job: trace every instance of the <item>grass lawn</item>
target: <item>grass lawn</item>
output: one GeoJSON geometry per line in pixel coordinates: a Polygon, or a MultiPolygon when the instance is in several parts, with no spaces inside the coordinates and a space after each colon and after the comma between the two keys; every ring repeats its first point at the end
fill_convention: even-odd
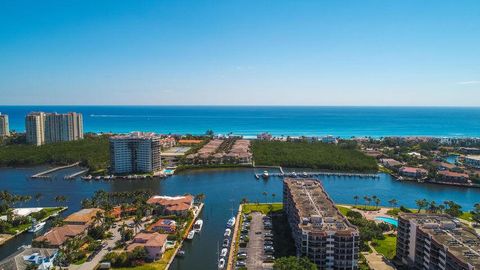
{"type": "Polygon", "coordinates": [[[175,248],[166,251],[163,255],[161,259],[157,261],[152,263],[148,263],[140,266],[135,267],[121,268],[115,268],[113,269],[126,270],[159,270],[166,269],[167,264],[174,254],[175,248]]]}
{"type": "Polygon", "coordinates": [[[395,255],[396,251],[396,243],[397,237],[393,235],[385,235],[385,239],[383,240],[373,239],[372,244],[377,252],[383,255],[388,259],[393,259],[395,255]]]}
{"type": "Polygon", "coordinates": [[[251,204],[244,204],[242,210],[242,212],[247,214],[255,211],[260,212],[264,214],[268,214],[270,212],[275,212],[280,210],[283,209],[283,204],[281,203],[261,204],[249,203],[251,204]]]}
{"type": "Polygon", "coordinates": [[[380,210],[380,207],[375,206],[371,206],[367,205],[368,206],[362,205],[356,205],[358,206],[353,206],[353,208],[364,211],[376,211],[380,210]]]}
{"type": "Polygon", "coordinates": [[[346,216],[347,212],[351,210],[350,209],[346,207],[342,206],[338,206],[338,205],[336,206],[341,213],[342,215],[346,216]]]}
{"type": "Polygon", "coordinates": [[[462,215],[459,216],[459,218],[465,220],[469,221],[473,221],[472,216],[473,215],[469,212],[463,212],[462,215]]]}

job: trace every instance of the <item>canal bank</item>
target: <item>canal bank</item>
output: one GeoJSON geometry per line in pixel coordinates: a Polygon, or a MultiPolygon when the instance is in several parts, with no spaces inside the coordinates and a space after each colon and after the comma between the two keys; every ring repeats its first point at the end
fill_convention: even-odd
{"type": "MultiPolygon", "coordinates": [[[[205,208],[199,216],[204,222],[202,233],[196,236],[192,242],[185,242],[182,248],[185,252],[185,256],[181,258],[175,258],[170,269],[176,270],[189,269],[214,269],[217,264],[217,242],[223,241],[223,232],[225,228],[225,223],[238,208],[239,203],[245,198],[252,202],[269,202],[282,200],[282,183],[281,178],[272,178],[268,180],[256,179],[252,176],[256,173],[262,173],[264,169],[236,169],[208,170],[183,172],[165,179],[146,180],[96,181],[84,182],[79,177],[74,180],[64,180],[63,176],[74,173],[76,169],[67,169],[52,174],[51,178],[33,180],[28,177],[45,168],[1,168],[0,173],[0,189],[4,189],[17,194],[29,194],[42,193],[44,197],[37,204],[46,206],[58,206],[53,197],[59,195],[66,196],[68,209],[61,215],[67,215],[80,209],[80,200],[91,197],[96,190],[102,190],[117,192],[144,189],[158,194],[175,195],[188,193],[193,194],[205,193],[205,208]]],[[[378,179],[363,179],[352,177],[330,176],[320,177],[326,190],[336,203],[355,204],[354,196],[375,195],[379,197],[381,201],[380,205],[388,205],[388,200],[397,199],[399,204],[415,209],[415,200],[420,199],[434,200],[440,202],[447,200],[452,200],[460,204],[465,209],[471,209],[474,203],[479,202],[480,190],[446,186],[395,181],[392,177],[386,174],[380,174],[378,179]]],[[[0,248],[0,257],[4,258],[15,251],[21,244],[30,244],[33,234],[22,234],[0,248]]],[[[31,201],[23,206],[36,206],[37,202],[31,201]]]]}

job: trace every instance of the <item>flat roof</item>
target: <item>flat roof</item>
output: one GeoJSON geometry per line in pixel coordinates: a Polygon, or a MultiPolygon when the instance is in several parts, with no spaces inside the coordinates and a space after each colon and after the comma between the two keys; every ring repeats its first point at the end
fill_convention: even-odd
{"type": "Polygon", "coordinates": [[[473,229],[468,227],[450,216],[445,214],[401,214],[400,217],[416,224],[424,232],[432,236],[432,238],[438,243],[446,247],[448,252],[461,261],[469,264],[475,267],[475,269],[480,269],[480,238],[473,229]]]}
{"type": "Polygon", "coordinates": [[[192,147],[171,147],[171,148],[164,150],[161,154],[161,156],[182,156],[186,154],[191,148],[192,147]]]}

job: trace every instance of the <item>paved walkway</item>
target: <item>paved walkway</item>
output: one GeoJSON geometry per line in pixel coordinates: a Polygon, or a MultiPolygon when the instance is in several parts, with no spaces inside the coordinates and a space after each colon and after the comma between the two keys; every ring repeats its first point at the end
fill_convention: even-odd
{"type": "Polygon", "coordinates": [[[382,255],[377,252],[371,244],[370,241],[368,244],[372,251],[372,253],[364,252],[364,257],[365,257],[370,268],[374,270],[394,270],[396,269],[391,262],[382,255]]]}

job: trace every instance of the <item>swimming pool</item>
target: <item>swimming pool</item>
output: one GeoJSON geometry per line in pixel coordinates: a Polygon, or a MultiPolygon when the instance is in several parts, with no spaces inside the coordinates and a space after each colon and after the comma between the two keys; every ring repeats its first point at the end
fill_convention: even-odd
{"type": "Polygon", "coordinates": [[[383,221],[384,222],[392,225],[396,227],[398,226],[398,220],[390,217],[376,217],[375,220],[383,221]]]}

